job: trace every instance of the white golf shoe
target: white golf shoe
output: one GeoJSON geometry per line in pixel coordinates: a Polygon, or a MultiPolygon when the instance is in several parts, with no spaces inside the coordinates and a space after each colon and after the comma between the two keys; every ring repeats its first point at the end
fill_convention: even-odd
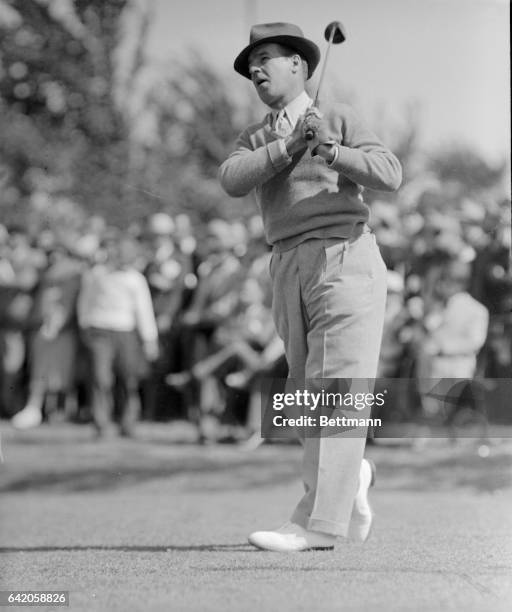
{"type": "Polygon", "coordinates": [[[372,526],[373,518],[373,513],[368,501],[368,491],[370,487],[374,485],[376,470],[375,465],[372,460],[363,459],[360,471],[359,486],[354,503],[348,533],[348,538],[354,541],[361,542],[365,542],[369,535],[372,526]]]}
{"type": "Polygon", "coordinates": [[[332,550],[337,536],[319,532],[309,531],[298,525],[292,522],[288,522],[280,528],[274,531],[260,531],[250,534],[248,541],[254,546],[262,550],[277,552],[297,552],[311,550],[332,550]]]}

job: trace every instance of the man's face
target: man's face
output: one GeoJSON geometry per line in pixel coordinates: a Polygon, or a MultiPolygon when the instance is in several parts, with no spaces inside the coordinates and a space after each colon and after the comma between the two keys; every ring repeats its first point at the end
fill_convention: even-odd
{"type": "Polygon", "coordinates": [[[297,79],[297,73],[302,73],[301,65],[297,66],[297,55],[293,55],[280,45],[273,43],[264,43],[255,48],[249,56],[249,71],[253,83],[260,98],[269,107],[279,107],[279,103],[296,87],[297,79]]]}

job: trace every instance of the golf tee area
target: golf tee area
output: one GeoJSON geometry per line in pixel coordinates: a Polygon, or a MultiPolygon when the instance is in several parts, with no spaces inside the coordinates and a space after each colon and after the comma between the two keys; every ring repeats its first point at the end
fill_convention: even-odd
{"type": "Polygon", "coordinates": [[[196,446],[187,425],[143,423],[137,440],[94,441],[87,427],[58,423],[19,433],[6,424],[1,428],[4,461],[0,466],[0,589],[23,591],[69,591],[69,610],[78,611],[279,611],[352,610],[428,611],[432,610],[509,611],[512,598],[512,439],[490,440],[486,446],[475,440],[429,440],[420,448],[409,440],[391,440],[369,446],[366,455],[377,464],[378,478],[370,499],[375,515],[374,530],[365,545],[340,540],[335,550],[286,554],[258,551],[247,543],[247,534],[256,529],[273,529],[286,521],[300,493],[300,447],[292,444],[267,443],[248,453],[233,445],[196,446]]]}

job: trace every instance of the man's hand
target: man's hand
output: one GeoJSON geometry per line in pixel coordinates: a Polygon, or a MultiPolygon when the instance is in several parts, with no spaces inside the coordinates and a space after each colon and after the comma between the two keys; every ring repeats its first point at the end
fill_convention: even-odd
{"type": "Polygon", "coordinates": [[[304,135],[313,135],[312,139],[306,141],[312,155],[320,155],[328,161],[332,161],[333,157],[333,147],[336,143],[330,132],[329,127],[318,108],[314,107],[310,107],[305,113],[303,125],[304,135]]]}
{"type": "Polygon", "coordinates": [[[159,356],[159,348],[157,340],[153,340],[149,341],[143,341],[143,351],[145,356],[148,361],[153,362],[157,360],[159,356]]]}
{"type": "Polygon", "coordinates": [[[305,133],[303,125],[303,117],[298,119],[295,129],[285,138],[285,144],[287,152],[291,156],[299,152],[304,150],[307,146],[307,142],[305,138],[305,133]]]}

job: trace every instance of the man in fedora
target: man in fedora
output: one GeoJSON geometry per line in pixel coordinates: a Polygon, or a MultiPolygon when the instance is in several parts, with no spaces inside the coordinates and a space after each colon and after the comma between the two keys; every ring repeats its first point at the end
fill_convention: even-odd
{"type": "MultiPolygon", "coordinates": [[[[230,196],[241,197],[255,189],[263,220],[266,238],[273,248],[270,270],[273,282],[273,314],[277,329],[284,342],[291,379],[353,378],[370,379],[376,376],[386,299],[386,269],[373,235],[367,226],[369,211],[363,197],[364,188],[394,192],[401,183],[401,167],[397,159],[363,123],[349,106],[339,103],[322,105],[322,112],[315,108],[305,90],[305,83],[312,75],[320,60],[319,48],[306,38],[297,26],[285,23],[272,23],[253,26],[249,43],[236,58],[234,68],[238,73],[252,81],[260,99],[271,109],[262,121],[247,128],[240,136],[235,150],[221,166],[219,175],[222,186],[230,196]]],[[[361,431],[358,436],[308,437],[304,439],[303,477],[305,492],[288,523],[274,531],[260,531],[250,534],[249,541],[262,550],[289,551],[316,549],[332,549],[338,535],[364,541],[368,535],[373,517],[367,501],[367,490],[373,480],[373,468],[363,457],[366,431],[361,431]]]]}

